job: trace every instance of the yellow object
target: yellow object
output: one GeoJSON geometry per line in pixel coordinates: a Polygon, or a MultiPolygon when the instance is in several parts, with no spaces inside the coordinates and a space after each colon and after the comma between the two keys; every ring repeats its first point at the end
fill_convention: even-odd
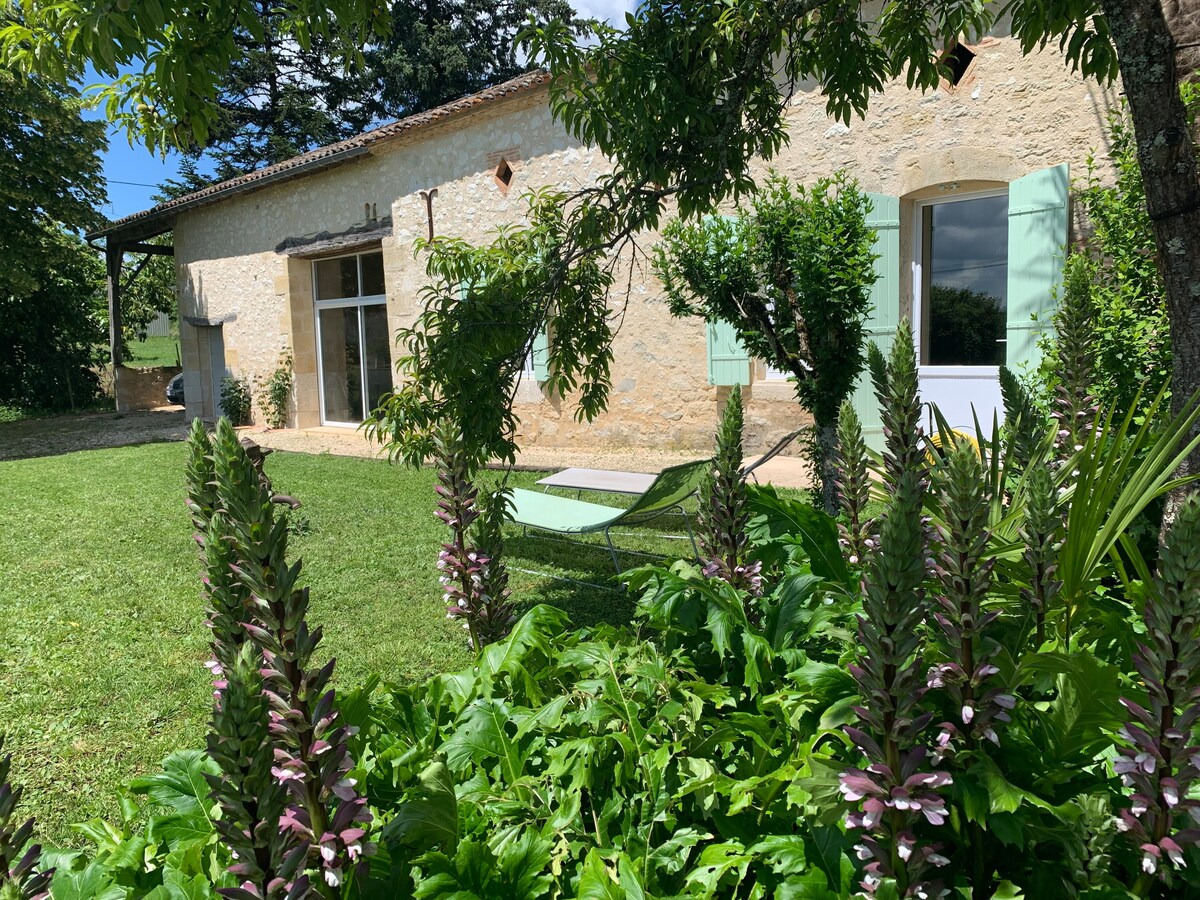
{"type": "Polygon", "coordinates": [[[925,456],[930,466],[934,466],[946,457],[944,449],[948,443],[951,447],[963,440],[977,451],[979,450],[979,443],[973,435],[956,429],[951,429],[948,433],[940,431],[934,433],[927,438],[928,448],[925,456]]]}

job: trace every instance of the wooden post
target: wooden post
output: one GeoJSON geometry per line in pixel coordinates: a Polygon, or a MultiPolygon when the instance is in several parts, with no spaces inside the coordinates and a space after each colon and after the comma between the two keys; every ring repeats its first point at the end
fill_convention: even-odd
{"type": "Polygon", "coordinates": [[[105,251],[107,282],[107,298],[110,323],[110,351],[115,381],[117,368],[122,365],[121,335],[123,326],[120,301],[121,289],[121,274],[124,251],[120,241],[110,236],[106,238],[105,251]]]}

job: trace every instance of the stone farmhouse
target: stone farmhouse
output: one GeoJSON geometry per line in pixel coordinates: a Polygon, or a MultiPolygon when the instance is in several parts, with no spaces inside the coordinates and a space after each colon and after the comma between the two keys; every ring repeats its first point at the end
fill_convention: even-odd
{"type": "MultiPolygon", "coordinates": [[[[394,333],[417,317],[425,269],[412,244],[433,225],[435,233],[486,242],[499,225],[519,220],[522,193],[539,186],[584,186],[611,166],[602,155],[570,138],[549,113],[545,74],[536,73],[118,220],[94,236],[107,241],[110,274],[119,282],[123,255],[153,248],[146,238],[172,232],[188,417],[217,415],[221,376],[266,377],[286,350],[294,356],[295,378],[290,427],[356,427],[394,380],[394,333]]],[[[923,398],[938,403],[953,426],[971,428],[973,407],[987,423],[999,401],[998,366],[1031,363],[1061,272],[1063,249],[1075,233],[1069,187],[1094,149],[1104,150],[1106,118],[1119,92],[1074,75],[1053,48],[1023,57],[1016,41],[999,30],[978,43],[952,48],[953,80],[924,95],[895,83],[873,99],[868,116],[845,127],[826,118],[823,99],[811,85],[795,91],[788,112],[791,141],[770,167],[802,182],[846,168],[872,196],[879,257],[870,335],[885,348],[901,317],[909,318],[918,337],[923,398]]],[[[575,422],[571,401],[544,391],[536,353],[531,355],[517,401],[524,445],[705,451],[729,384],[745,384],[748,450],[755,450],[805,423],[789,382],[742,350],[727,325],[671,318],[650,271],[635,272],[617,335],[609,410],[592,424],[575,422]]],[[[859,406],[879,438],[868,391],[859,389],[859,406]]]]}

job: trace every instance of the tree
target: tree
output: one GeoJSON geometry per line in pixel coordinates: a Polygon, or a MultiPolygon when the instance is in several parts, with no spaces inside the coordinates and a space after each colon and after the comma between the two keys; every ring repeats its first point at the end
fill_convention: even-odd
{"type": "Polygon", "coordinates": [[[743,344],[754,355],[791,374],[800,405],[812,415],[816,428],[812,464],[823,506],[831,515],[836,514],[837,500],[833,467],[839,409],[852,390],[863,367],[865,324],[871,309],[869,289],[876,279],[871,229],[865,224],[870,202],[853,180],[840,173],[805,189],[775,175],[753,199],[752,211],[729,218],[707,218],[696,223],[673,221],[664,230],[664,240],[655,248],[654,267],[663,284],[672,314],[733,323],[743,344]]]}
{"type": "Polygon", "coordinates": [[[373,108],[376,119],[415,114],[515,77],[530,68],[529,60],[521,51],[518,33],[533,20],[542,23],[558,21],[577,29],[572,8],[566,0],[512,0],[503,4],[485,0],[400,0],[391,5],[391,26],[387,35],[366,50],[365,57],[372,82],[380,87],[373,108]]]}
{"type": "Polygon", "coordinates": [[[79,99],[72,91],[0,68],[0,93],[5,99],[0,108],[0,404],[46,408],[77,407],[94,399],[99,385],[91,366],[97,362],[95,348],[103,339],[99,286],[103,281],[102,267],[74,230],[97,225],[101,220],[95,208],[106,197],[98,153],[105,143],[103,123],[83,121],[79,99]]]}
{"type": "Polygon", "coordinates": [[[79,237],[46,220],[36,220],[22,230],[25,261],[33,266],[30,281],[0,278],[0,404],[39,409],[72,409],[87,405],[99,392],[99,380],[95,370],[104,357],[98,350],[104,346],[104,297],[98,286],[104,283],[104,269],[98,258],[79,237]]]}
{"type": "Polygon", "coordinates": [[[39,77],[28,77],[0,67],[0,146],[0,262],[0,291],[32,291],[39,288],[45,243],[26,234],[31,223],[53,223],[75,229],[97,226],[102,220],[97,209],[106,197],[99,152],[106,146],[103,122],[86,122],[80,117],[81,104],[76,93],[39,77]]]}
{"type": "Polygon", "coordinates": [[[350,44],[343,46],[345,38],[337,29],[314,34],[304,43],[288,33],[286,14],[273,0],[256,0],[248,5],[254,19],[238,25],[233,32],[234,52],[216,93],[217,113],[203,143],[192,143],[185,152],[193,159],[208,158],[214,164],[213,179],[223,180],[297,156],[315,147],[339,141],[365,129],[372,122],[372,97],[377,93],[350,44]]]}

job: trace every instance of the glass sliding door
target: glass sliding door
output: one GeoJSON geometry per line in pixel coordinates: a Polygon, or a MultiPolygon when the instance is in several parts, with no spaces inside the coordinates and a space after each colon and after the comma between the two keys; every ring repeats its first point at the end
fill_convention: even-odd
{"type": "Polygon", "coordinates": [[[378,251],[314,261],[313,280],[317,311],[317,335],[322,424],[360,424],[375,407],[382,395],[392,389],[392,367],[383,280],[382,254],[378,251]]]}
{"type": "Polygon", "coordinates": [[[362,421],[362,372],[360,347],[359,306],[319,310],[320,351],[322,365],[323,421],[337,423],[356,423],[362,421]]]}

